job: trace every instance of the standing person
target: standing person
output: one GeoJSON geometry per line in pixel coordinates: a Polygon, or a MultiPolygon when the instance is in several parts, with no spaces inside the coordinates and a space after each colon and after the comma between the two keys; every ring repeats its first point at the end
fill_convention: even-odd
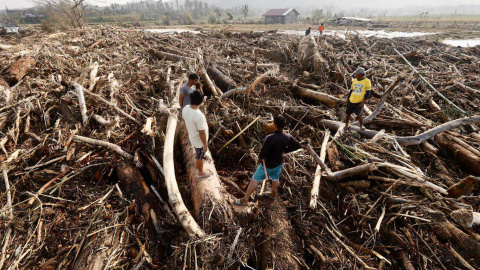
{"type": "Polygon", "coordinates": [[[311,31],[311,27],[310,27],[306,30],[305,35],[306,36],[308,36],[309,35],[311,31]]]}
{"type": "Polygon", "coordinates": [[[365,70],[363,67],[359,67],[354,73],[355,78],[352,83],[351,89],[347,97],[346,114],[345,130],[347,131],[349,127],[349,121],[352,113],[355,113],[359,122],[360,128],[361,130],[365,130],[363,123],[362,113],[366,100],[370,97],[371,91],[371,81],[367,78],[365,78],[365,70]]]}
{"type": "Polygon", "coordinates": [[[242,206],[246,206],[251,195],[256,189],[259,183],[267,178],[264,171],[272,181],[272,191],[264,194],[271,199],[275,199],[279,186],[279,179],[283,163],[283,153],[288,153],[296,150],[301,147],[300,143],[290,134],[284,133],[283,129],[286,124],[285,118],[281,115],[277,115],[274,119],[274,133],[266,137],[265,141],[262,147],[259,158],[261,160],[261,164],[257,168],[250,182],[245,195],[243,198],[234,200],[234,204],[242,206]]]}
{"type": "Polygon", "coordinates": [[[185,85],[181,87],[179,100],[182,111],[184,107],[191,104],[190,95],[194,90],[195,89],[192,89],[193,86],[198,84],[199,82],[199,77],[197,74],[193,73],[188,76],[188,81],[185,85]]]}
{"type": "Polygon", "coordinates": [[[323,23],[322,22],[318,29],[320,34],[318,35],[323,36],[323,32],[325,29],[325,27],[323,23]]]}
{"type": "Polygon", "coordinates": [[[199,179],[205,178],[209,176],[209,174],[203,170],[203,161],[208,150],[208,134],[209,136],[208,126],[205,115],[199,110],[203,102],[204,97],[203,93],[198,90],[195,90],[190,93],[189,98],[191,104],[184,107],[182,111],[182,116],[186,126],[189,140],[191,144],[195,150],[196,166],[198,170],[199,179]]]}

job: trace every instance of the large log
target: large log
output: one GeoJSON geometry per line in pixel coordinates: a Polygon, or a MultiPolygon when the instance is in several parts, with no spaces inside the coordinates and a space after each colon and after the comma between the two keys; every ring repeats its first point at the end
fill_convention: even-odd
{"type": "MultiPolygon", "coordinates": [[[[195,150],[191,145],[184,127],[183,126],[180,136],[183,154],[187,172],[187,176],[192,196],[195,212],[200,221],[205,219],[201,218],[202,213],[207,216],[212,211],[212,207],[218,207],[215,212],[216,213],[221,212],[221,216],[229,216],[228,206],[224,196],[224,189],[220,182],[210,151],[206,153],[203,165],[204,171],[208,172],[211,176],[201,179],[198,178],[198,171],[195,164],[196,161],[195,156],[195,150]],[[209,210],[205,214],[204,210],[209,210]]],[[[202,227],[206,227],[204,223],[202,227]]]]}
{"type": "Polygon", "coordinates": [[[331,108],[334,108],[340,106],[343,102],[343,101],[335,97],[321,92],[308,89],[294,85],[292,89],[293,92],[298,95],[305,98],[313,99],[319,101],[323,104],[331,108]]]}
{"type": "MultiPolygon", "coordinates": [[[[434,128],[428,130],[420,134],[413,136],[389,136],[396,141],[400,144],[407,145],[418,145],[427,140],[432,138],[437,135],[441,133],[455,128],[461,126],[471,124],[480,123],[480,115],[474,115],[476,116],[467,117],[458,119],[445,123],[434,128]]],[[[328,128],[336,131],[337,130],[344,127],[344,123],[339,122],[330,120],[322,119],[318,123],[323,125],[328,128]]],[[[362,130],[358,127],[354,126],[350,126],[351,130],[352,130],[368,138],[372,138],[379,132],[377,131],[368,129],[362,130]]]]}
{"type": "Polygon", "coordinates": [[[35,58],[31,56],[27,55],[26,55],[21,58],[9,66],[9,67],[5,72],[4,76],[7,82],[11,84],[15,84],[27,73],[29,69],[33,67],[37,62],[35,58]]]}
{"type": "Polygon", "coordinates": [[[443,134],[439,134],[435,140],[441,148],[447,151],[452,157],[454,159],[460,163],[462,167],[471,172],[473,175],[480,176],[480,157],[476,155],[464,147],[457,143],[452,140],[450,140],[443,134]]]}
{"type": "MultiPolygon", "coordinates": [[[[179,221],[191,237],[203,237],[205,234],[194,219],[186,207],[181,196],[177,183],[175,175],[173,145],[174,147],[175,133],[177,125],[177,118],[178,112],[175,107],[170,113],[167,124],[163,156],[164,175],[170,203],[179,221]]],[[[177,97],[179,92],[177,91],[177,97]]],[[[179,100],[176,97],[175,100],[179,100]]]]}
{"type": "Polygon", "coordinates": [[[320,55],[317,43],[315,41],[313,36],[309,35],[304,37],[300,42],[297,53],[298,63],[302,70],[311,70],[315,71],[325,69],[328,67],[327,61],[320,55]]]}
{"type": "Polygon", "coordinates": [[[459,247],[462,251],[466,253],[478,263],[480,263],[480,243],[473,238],[456,227],[446,219],[442,217],[438,222],[433,222],[431,226],[434,234],[439,238],[444,241],[450,242],[454,245],[459,247]]]}
{"type": "Polygon", "coordinates": [[[224,74],[214,66],[212,66],[207,68],[207,72],[210,77],[214,80],[216,85],[224,92],[235,88],[237,86],[236,85],[235,81],[224,74]]]}
{"type": "Polygon", "coordinates": [[[162,211],[159,199],[155,195],[149,188],[146,184],[143,178],[138,169],[130,164],[122,163],[116,166],[116,170],[119,180],[119,185],[125,193],[129,194],[133,198],[142,206],[148,203],[158,216],[162,211]]]}
{"type": "Polygon", "coordinates": [[[294,257],[297,251],[292,237],[296,236],[291,225],[288,221],[288,213],[286,207],[278,200],[273,202],[262,200],[260,202],[259,208],[262,212],[262,217],[260,220],[262,231],[260,235],[260,258],[259,258],[261,270],[269,269],[290,270],[301,269],[294,257]]]}

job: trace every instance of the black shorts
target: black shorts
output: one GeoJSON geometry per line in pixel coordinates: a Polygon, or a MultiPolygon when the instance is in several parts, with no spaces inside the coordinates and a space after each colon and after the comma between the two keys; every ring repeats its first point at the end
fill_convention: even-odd
{"type": "Polygon", "coordinates": [[[206,159],[205,156],[205,154],[207,153],[203,152],[203,148],[194,148],[196,153],[195,158],[198,160],[206,159]]]}
{"type": "Polygon", "coordinates": [[[346,109],[346,114],[350,114],[354,113],[358,116],[362,115],[363,111],[363,107],[360,107],[361,102],[359,103],[351,103],[348,99],[346,109]]]}

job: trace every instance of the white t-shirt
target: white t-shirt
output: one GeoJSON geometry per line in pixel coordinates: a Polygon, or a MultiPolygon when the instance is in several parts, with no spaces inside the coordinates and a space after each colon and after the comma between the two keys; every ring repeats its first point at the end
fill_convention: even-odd
{"type": "Polygon", "coordinates": [[[199,131],[205,129],[206,139],[208,143],[208,136],[209,134],[208,127],[205,115],[201,111],[196,109],[192,109],[190,105],[188,105],[183,108],[182,112],[182,116],[185,122],[186,127],[188,132],[189,139],[193,147],[198,148],[203,148],[203,144],[200,138],[199,131]]]}

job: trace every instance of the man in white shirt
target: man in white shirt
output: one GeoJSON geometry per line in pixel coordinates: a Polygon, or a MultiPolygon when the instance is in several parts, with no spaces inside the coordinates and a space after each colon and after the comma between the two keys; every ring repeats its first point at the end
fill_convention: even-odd
{"type": "Polygon", "coordinates": [[[203,93],[198,90],[195,90],[190,93],[190,100],[191,104],[184,107],[182,111],[182,116],[188,133],[188,137],[191,143],[195,150],[196,156],[196,166],[199,172],[199,179],[209,177],[208,173],[203,171],[203,161],[208,150],[208,126],[205,115],[200,111],[200,106],[202,105],[204,96],[203,93]]]}

